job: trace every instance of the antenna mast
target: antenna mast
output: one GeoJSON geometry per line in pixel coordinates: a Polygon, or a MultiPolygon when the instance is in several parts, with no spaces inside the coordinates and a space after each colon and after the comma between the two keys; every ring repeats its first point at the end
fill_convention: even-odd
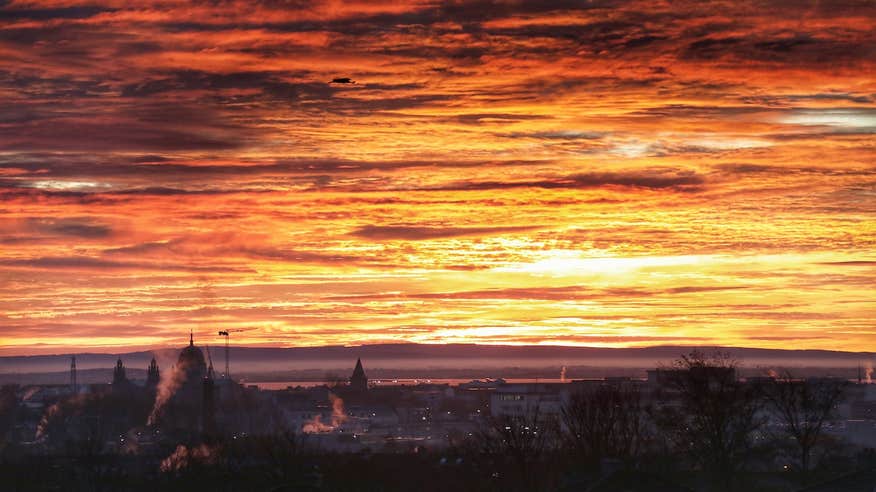
{"type": "Polygon", "coordinates": [[[77,371],[76,364],[76,360],[75,356],[72,356],[71,359],[70,378],[73,395],[78,393],[77,371]]]}

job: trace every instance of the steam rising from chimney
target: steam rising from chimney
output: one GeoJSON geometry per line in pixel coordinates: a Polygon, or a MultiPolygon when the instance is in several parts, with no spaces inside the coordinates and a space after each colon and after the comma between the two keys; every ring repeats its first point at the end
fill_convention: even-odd
{"type": "Polygon", "coordinates": [[[35,386],[30,388],[24,393],[22,397],[22,401],[30,400],[40,389],[38,386],[35,386]]]}
{"type": "Polygon", "coordinates": [[[218,458],[216,449],[210,447],[205,444],[201,444],[200,446],[189,448],[183,445],[178,445],[175,451],[161,462],[160,469],[163,472],[176,472],[195,464],[215,464],[218,458]]]}
{"type": "Polygon", "coordinates": [[[52,420],[66,414],[76,411],[82,407],[89,395],[75,395],[70,398],[60,401],[49,406],[42,416],[37,426],[35,436],[35,440],[39,440],[44,439],[47,435],[48,427],[52,420]]]}
{"type": "Polygon", "coordinates": [[[38,424],[36,429],[35,440],[40,440],[46,437],[46,431],[50,420],[54,418],[61,413],[61,407],[60,403],[54,403],[46,409],[38,424]]]}
{"type": "Polygon", "coordinates": [[[348,418],[345,412],[343,400],[332,393],[329,393],[329,398],[332,404],[332,412],[330,424],[322,422],[322,415],[317,415],[302,426],[302,432],[307,433],[319,433],[332,432],[345,422],[348,418]]]}
{"type": "Polygon", "coordinates": [[[165,406],[170,399],[182,385],[184,381],[186,373],[184,367],[171,366],[170,370],[162,371],[159,383],[156,389],[157,393],[153,407],[147,420],[147,425],[154,426],[161,415],[165,406]]]}
{"type": "Polygon", "coordinates": [[[566,373],[567,371],[566,366],[562,366],[560,374],[560,379],[562,383],[568,382],[567,381],[566,377],[566,373]]]}

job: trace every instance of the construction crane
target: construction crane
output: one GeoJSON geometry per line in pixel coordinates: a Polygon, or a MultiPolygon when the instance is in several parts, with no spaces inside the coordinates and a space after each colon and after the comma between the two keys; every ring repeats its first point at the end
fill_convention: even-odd
{"type": "Polygon", "coordinates": [[[255,329],[254,327],[252,328],[247,328],[226,330],[222,330],[218,331],[218,335],[225,337],[225,366],[224,379],[230,379],[229,362],[229,345],[230,333],[234,333],[243,332],[255,329]]]}
{"type": "Polygon", "coordinates": [[[223,377],[226,379],[230,379],[229,372],[229,331],[224,331],[220,330],[218,333],[219,336],[225,336],[225,369],[223,377]]]}

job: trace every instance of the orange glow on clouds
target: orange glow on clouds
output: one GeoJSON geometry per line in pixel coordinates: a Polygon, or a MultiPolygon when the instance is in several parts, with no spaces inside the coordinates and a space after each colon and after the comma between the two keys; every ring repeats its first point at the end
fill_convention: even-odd
{"type": "Polygon", "coordinates": [[[871,26],[876,7],[868,2],[550,2],[319,2],[297,7],[280,2],[79,2],[72,0],[13,0],[0,7],[0,316],[0,356],[86,349],[108,351],[182,344],[190,328],[209,341],[218,329],[257,328],[239,334],[234,343],[284,346],[397,342],[455,342],[629,346],[680,344],[871,350],[876,339],[876,174],[873,136],[876,131],[876,38],[871,26]],[[328,83],[346,76],[356,84],[328,83]]]}

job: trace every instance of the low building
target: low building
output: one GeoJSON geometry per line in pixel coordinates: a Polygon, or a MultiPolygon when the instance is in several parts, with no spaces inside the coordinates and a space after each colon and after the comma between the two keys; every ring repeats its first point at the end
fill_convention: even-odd
{"type": "Polygon", "coordinates": [[[563,405],[564,393],[568,385],[564,383],[521,383],[519,384],[511,384],[499,385],[491,395],[490,406],[490,412],[493,417],[520,417],[537,415],[540,417],[559,416],[563,405]]]}

